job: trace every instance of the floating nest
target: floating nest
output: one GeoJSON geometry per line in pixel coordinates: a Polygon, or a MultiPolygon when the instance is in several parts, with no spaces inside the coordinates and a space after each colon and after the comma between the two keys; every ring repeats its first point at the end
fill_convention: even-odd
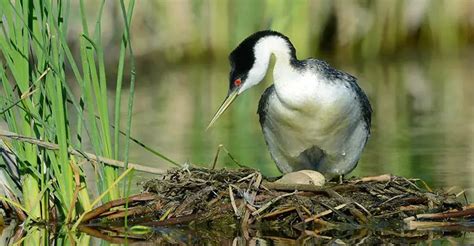
{"type": "MultiPolygon", "coordinates": [[[[143,183],[144,192],[125,199],[115,200],[96,208],[84,217],[82,229],[97,235],[101,228],[120,228],[126,215],[130,225],[138,225],[142,228],[180,228],[172,232],[179,234],[186,227],[188,231],[182,233],[184,237],[193,231],[202,239],[229,238],[241,237],[248,239],[258,235],[270,238],[285,238],[285,240],[317,240],[324,243],[333,240],[342,240],[346,243],[354,243],[363,240],[374,243],[389,242],[401,242],[426,240],[428,234],[422,232],[426,229],[441,228],[436,235],[443,238],[447,235],[458,235],[463,231],[474,231],[474,205],[464,205],[456,199],[455,195],[440,191],[433,191],[421,180],[388,175],[360,178],[354,178],[338,183],[328,183],[323,187],[311,185],[274,183],[255,169],[239,169],[235,170],[221,169],[187,168],[171,170],[161,177],[143,183]],[[127,202],[128,210],[123,209],[127,202]]],[[[169,233],[169,230],[155,230],[153,232],[140,234],[136,239],[147,239],[169,233]]],[[[125,232],[117,229],[118,235],[125,232]]],[[[128,240],[134,239],[128,235],[128,240]]]]}

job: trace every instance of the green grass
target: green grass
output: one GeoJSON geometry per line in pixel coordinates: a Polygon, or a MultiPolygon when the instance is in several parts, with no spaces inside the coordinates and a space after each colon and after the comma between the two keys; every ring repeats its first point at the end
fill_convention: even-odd
{"type": "MultiPolygon", "coordinates": [[[[89,16],[84,7],[88,2],[81,0],[80,5],[82,29],[80,34],[71,36],[69,30],[71,0],[45,1],[36,0],[22,1],[0,0],[1,29],[0,34],[0,78],[2,85],[0,100],[0,115],[7,125],[9,131],[28,139],[38,140],[45,144],[36,144],[3,134],[4,149],[8,150],[14,157],[14,162],[19,172],[19,177],[11,176],[9,180],[0,180],[12,189],[13,193],[2,199],[18,205],[24,209],[28,221],[49,220],[52,215],[66,222],[73,222],[82,213],[89,210],[97,201],[92,203],[82,166],[92,164],[94,165],[101,200],[106,201],[119,198],[121,194],[118,182],[119,170],[115,167],[98,163],[83,157],[75,157],[71,155],[71,148],[80,152],[92,151],[95,155],[116,160],[123,159],[127,170],[135,77],[135,68],[129,30],[135,1],[128,1],[128,6],[121,0],[120,6],[123,24],[119,58],[117,65],[117,77],[113,79],[116,83],[114,96],[108,95],[107,81],[112,79],[107,77],[107,71],[102,43],[102,14],[107,5],[105,0],[99,2],[93,28],[89,27],[89,16]],[[120,146],[121,124],[120,119],[123,79],[125,74],[130,74],[130,82],[125,130],[125,146],[120,146]],[[69,37],[75,37],[74,42],[78,44],[77,50],[71,49],[69,37]],[[43,147],[49,143],[55,144],[60,148],[50,149],[43,147]],[[19,180],[23,187],[17,187],[13,180],[19,180]],[[130,62],[130,70],[125,70],[126,61],[130,62]],[[53,207],[57,210],[57,214],[51,214],[53,207]],[[111,100],[115,104],[110,107],[111,100]],[[70,76],[67,71],[73,71],[70,76]]],[[[10,171],[7,164],[3,170],[10,171]]]]}

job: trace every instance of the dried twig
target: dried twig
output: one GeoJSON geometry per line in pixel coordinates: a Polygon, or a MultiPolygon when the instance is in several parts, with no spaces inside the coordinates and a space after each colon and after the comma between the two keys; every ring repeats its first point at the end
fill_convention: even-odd
{"type": "Polygon", "coordinates": [[[365,177],[358,180],[352,181],[353,183],[366,182],[386,182],[391,181],[392,177],[393,176],[389,174],[386,174],[382,175],[369,177],[365,177]]]}
{"type": "MultiPolygon", "coordinates": [[[[329,209],[322,212],[308,218],[304,220],[304,223],[307,223],[314,220],[330,214],[333,213],[333,210],[329,209]]],[[[333,208],[336,210],[339,210],[347,206],[349,204],[346,203],[339,205],[333,208]]]]}
{"type": "Polygon", "coordinates": [[[275,211],[268,213],[262,216],[261,218],[268,218],[272,217],[288,212],[295,210],[296,210],[296,207],[288,207],[290,208],[285,208],[279,209],[275,211]]]}
{"type": "MultiPolygon", "coordinates": [[[[410,230],[421,229],[431,229],[435,228],[452,227],[457,227],[462,226],[463,223],[459,222],[455,222],[427,221],[410,221],[407,223],[409,231],[410,230]]],[[[474,228],[469,228],[467,227],[462,230],[473,231],[474,231],[474,228]]]]}
{"type": "Polygon", "coordinates": [[[109,220],[124,218],[126,216],[136,216],[149,213],[153,213],[157,211],[162,208],[162,203],[160,202],[155,202],[155,203],[151,205],[139,206],[134,207],[127,210],[117,211],[111,214],[106,216],[105,218],[109,220]]]}
{"type": "Polygon", "coordinates": [[[353,201],[351,202],[360,208],[368,214],[366,215],[372,216],[372,215],[369,210],[364,207],[364,206],[359,203],[355,201],[353,201]]]}
{"type": "Polygon", "coordinates": [[[237,208],[235,201],[234,194],[233,196],[233,191],[231,185],[229,185],[229,195],[231,202],[232,207],[236,216],[239,217],[240,217],[240,213],[238,209],[237,208]]]}
{"type": "MultiPolygon", "coordinates": [[[[3,137],[28,143],[32,144],[51,150],[59,150],[59,145],[52,143],[21,135],[11,132],[4,130],[0,130],[0,137],[3,137]]],[[[74,155],[86,158],[86,159],[112,166],[123,168],[126,166],[124,162],[107,158],[90,153],[77,150],[70,147],[68,149],[68,153],[74,155]]],[[[128,168],[133,168],[138,171],[141,171],[156,174],[163,174],[165,170],[150,167],[134,163],[128,163],[128,168]]]]}
{"type": "Polygon", "coordinates": [[[156,199],[156,195],[152,193],[143,193],[137,195],[131,196],[127,198],[124,198],[111,201],[104,204],[100,206],[85,214],[82,220],[82,223],[86,222],[90,220],[98,217],[103,213],[109,210],[114,207],[121,206],[123,205],[128,201],[129,204],[133,202],[142,201],[147,201],[151,200],[156,199]]]}
{"type": "Polygon", "coordinates": [[[401,195],[397,195],[390,198],[377,205],[377,207],[381,207],[381,206],[386,204],[396,199],[402,198],[407,196],[407,194],[399,194],[401,195]]]}
{"type": "MultiPolygon", "coordinates": [[[[450,211],[441,213],[421,214],[417,214],[414,218],[417,219],[445,219],[454,218],[465,217],[474,216],[474,208],[468,208],[468,209],[457,211],[450,211]]],[[[409,217],[404,220],[410,221],[413,217],[409,217]]]]}
{"type": "Polygon", "coordinates": [[[277,183],[265,181],[261,185],[270,190],[290,191],[296,191],[294,190],[305,191],[314,191],[316,192],[322,191],[326,190],[318,186],[306,184],[295,184],[277,183]]]}
{"type": "Polygon", "coordinates": [[[296,194],[297,193],[295,190],[295,192],[284,194],[274,198],[265,204],[260,208],[256,211],[251,214],[254,216],[258,215],[260,214],[267,209],[273,204],[280,200],[281,199],[285,197],[291,196],[296,194]]]}

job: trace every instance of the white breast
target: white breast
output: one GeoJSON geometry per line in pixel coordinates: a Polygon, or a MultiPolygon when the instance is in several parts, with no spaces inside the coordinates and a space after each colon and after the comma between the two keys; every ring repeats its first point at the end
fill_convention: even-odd
{"type": "Polygon", "coordinates": [[[345,141],[349,138],[352,131],[360,120],[360,111],[358,103],[354,94],[349,88],[344,86],[343,82],[338,83],[325,81],[313,74],[306,73],[300,76],[298,81],[284,81],[285,77],[278,77],[279,81],[275,81],[275,93],[269,98],[269,102],[266,119],[269,120],[268,124],[280,149],[285,151],[289,155],[294,157],[299,155],[303,151],[313,146],[318,146],[329,154],[343,154],[348,147],[345,141]]]}

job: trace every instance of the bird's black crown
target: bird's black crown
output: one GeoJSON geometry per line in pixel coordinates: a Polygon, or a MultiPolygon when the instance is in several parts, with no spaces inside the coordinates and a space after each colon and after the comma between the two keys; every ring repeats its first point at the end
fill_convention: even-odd
{"type": "Polygon", "coordinates": [[[255,61],[254,47],[259,40],[264,37],[271,36],[277,36],[282,38],[287,41],[289,47],[291,52],[291,57],[296,59],[296,51],[294,47],[290,41],[288,37],[278,32],[271,30],[263,30],[255,33],[251,35],[244,40],[231,52],[229,56],[229,60],[231,65],[230,80],[230,88],[231,90],[235,87],[234,82],[238,77],[244,82],[249,71],[252,67],[255,61]]]}

